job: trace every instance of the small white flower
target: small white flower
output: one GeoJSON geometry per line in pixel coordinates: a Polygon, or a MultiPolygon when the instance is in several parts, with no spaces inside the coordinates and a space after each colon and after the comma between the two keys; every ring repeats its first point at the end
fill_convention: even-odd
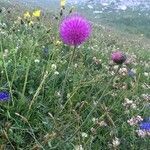
{"type": "Polygon", "coordinates": [[[93,57],[93,60],[96,61],[98,59],[95,57],[93,57]]]}
{"type": "Polygon", "coordinates": [[[97,118],[92,118],[92,120],[95,124],[96,119],[97,118]]]}
{"type": "Polygon", "coordinates": [[[111,96],[115,97],[116,95],[117,97],[117,93],[112,93],[111,96]]]}
{"type": "Polygon", "coordinates": [[[125,98],[125,103],[128,104],[132,104],[133,102],[134,101],[127,99],[129,98],[125,98]]]}
{"type": "Polygon", "coordinates": [[[145,68],[149,68],[149,64],[147,62],[145,65],[145,68]]]}
{"type": "Polygon", "coordinates": [[[92,127],[90,130],[92,133],[92,134],[96,134],[96,129],[92,127]]]}
{"type": "Polygon", "coordinates": [[[2,27],[7,27],[6,23],[2,23],[2,27]]]}
{"type": "Polygon", "coordinates": [[[147,77],[150,75],[148,74],[150,73],[144,72],[144,76],[147,77]]]}
{"type": "Polygon", "coordinates": [[[119,70],[119,74],[121,74],[123,76],[127,75],[128,71],[127,68],[122,68],[119,70]]]}
{"type": "Polygon", "coordinates": [[[59,97],[61,96],[61,92],[59,91],[55,93],[57,94],[56,95],[59,97]]]}
{"type": "Polygon", "coordinates": [[[67,98],[70,98],[70,93],[67,93],[67,98]]]}
{"type": "Polygon", "coordinates": [[[76,145],[74,150],[84,150],[82,146],[83,145],[76,145]]]}
{"type": "Polygon", "coordinates": [[[35,63],[39,63],[41,61],[39,59],[35,59],[34,61],[35,63]]]}
{"type": "Polygon", "coordinates": [[[77,62],[74,66],[76,69],[78,66],[77,62]]]}
{"type": "Polygon", "coordinates": [[[53,70],[56,70],[57,68],[56,64],[52,64],[51,67],[53,70]]]}
{"type": "Polygon", "coordinates": [[[55,75],[59,75],[59,72],[57,71],[54,72],[55,75]]]}
{"type": "Polygon", "coordinates": [[[92,122],[95,123],[99,122],[98,121],[98,118],[92,118],[92,122]]]}
{"type": "Polygon", "coordinates": [[[97,106],[98,102],[96,101],[93,102],[94,106],[97,106]]]}
{"type": "Polygon", "coordinates": [[[83,138],[89,137],[88,136],[88,134],[84,132],[81,133],[81,134],[83,138]]]}
{"type": "Polygon", "coordinates": [[[150,95],[148,94],[142,94],[143,99],[147,101],[150,101],[150,95]]]}
{"type": "Polygon", "coordinates": [[[137,108],[136,104],[131,100],[130,100],[127,98],[125,98],[125,103],[124,101],[123,106],[125,106],[127,110],[129,108],[136,109],[137,108]]]}
{"type": "Polygon", "coordinates": [[[132,109],[136,109],[137,108],[136,104],[133,103],[131,106],[132,109]]]}
{"type": "Polygon", "coordinates": [[[138,116],[132,118],[127,121],[131,126],[137,125],[139,122],[143,121],[143,118],[142,117],[138,115],[138,116]]]}
{"type": "Polygon", "coordinates": [[[117,65],[116,64],[113,68],[115,69],[113,70],[117,70],[119,66],[117,65]]]}
{"type": "Polygon", "coordinates": [[[3,35],[7,35],[7,33],[2,31],[0,33],[3,35]]]}
{"type": "Polygon", "coordinates": [[[8,55],[8,49],[5,49],[3,55],[3,57],[7,57],[8,55]]]}
{"type": "Polygon", "coordinates": [[[102,121],[98,123],[101,127],[106,127],[107,125],[108,124],[104,121],[102,121]]]}
{"type": "Polygon", "coordinates": [[[112,140],[113,147],[116,147],[120,145],[120,141],[116,136],[114,140],[113,138],[113,142],[112,140]]]}

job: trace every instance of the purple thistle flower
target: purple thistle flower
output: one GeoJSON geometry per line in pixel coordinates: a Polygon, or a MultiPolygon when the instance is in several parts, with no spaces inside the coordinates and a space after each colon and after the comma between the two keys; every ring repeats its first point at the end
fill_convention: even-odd
{"type": "Polygon", "coordinates": [[[77,14],[71,14],[70,16],[64,19],[60,25],[60,37],[64,43],[71,46],[71,45],[73,46],[77,46],[81,44],[86,41],[89,37],[91,33],[91,26],[88,20],[87,20],[83,17],[77,14]]]}
{"type": "Polygon", "coordinates": [[[115,63],[120,64],[124,63],[126,60],[126,55],[124,54],[120,51],[116,51],[112,53],[111,58],[115,63]]]}
{"type": "Polygon", "coordinates": [[[141,130],[150,131],[150,122],[141,122],[139,127],[140,127],[141,130]]]}
{"type": "Polygon", "coordinates": [[[7,92],[0,92],[0,101],[4,102],[2,101],[8,101],[10,98],[10,94],[7,92]]]}

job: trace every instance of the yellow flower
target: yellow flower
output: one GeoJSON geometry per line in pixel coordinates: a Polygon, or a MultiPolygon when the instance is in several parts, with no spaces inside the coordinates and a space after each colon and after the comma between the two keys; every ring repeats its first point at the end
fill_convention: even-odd
{"type": "Polygon", "coordinates": [[[66,3],[66,0],[60,0],[60,3],[61,7],[64,7],[66,3]]]}
{"type": "Polygon", "coordinates": [[[27,11],[28,12],[24,13],[24,19],[30,18],[31,17],[29,12],[27,11]]]}
{"type": "Polygon", "coordinates": [[[41,10],[38,10],[34,11],[32,15],[34,16],[32,17],[40,17],[41,15],[41,10]]]}

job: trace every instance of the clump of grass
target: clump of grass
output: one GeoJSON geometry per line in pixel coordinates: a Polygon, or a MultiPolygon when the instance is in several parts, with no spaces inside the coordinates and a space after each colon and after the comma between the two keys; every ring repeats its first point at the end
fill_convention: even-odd
{"type": "Polygon", "coordinates": [[[101,149],[148,149],[149,145],[149,137],[146,136],[142,138],[138,131],[139,129],[138,123],[146,117],[149,118],[149,60],[149,48],[147,40],[142,40],[138,37],[124,34],[93,24],[93,31],[92,36],[89,41],[76,48],[76,52],[74,58],[69,66],[69,73],[67,77],[62,99],[62,86],[66,75],[65,75],[72,52],[71,49],[60,41],[58,34],[59,20],[52,19],[46,20],[41,16],[38,18],[23,18],[23,14],[18,14],[11,11],[12,19],[9,14],[1,12],[0,15],[0,87],[1,92],[6,91],[10,93],[10,97],[8,101],[0,102],[0,149],[81,149],[92,149],[96,150],[101,149]],[[119,68],[116,64],[111,62],[110,57],[111,53],[118,48],[123,50],[127,57],[127,62],[119,68]],[[143,46],[144,41],[147,45],[143,46]]]}

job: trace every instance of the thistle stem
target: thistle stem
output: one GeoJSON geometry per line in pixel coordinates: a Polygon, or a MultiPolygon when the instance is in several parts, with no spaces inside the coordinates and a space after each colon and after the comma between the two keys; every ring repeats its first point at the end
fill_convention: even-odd
{"type": "Polygon", "coordinates": [[[65,77],[63,82],[61,96],[61,101],[65,100],[64,99],[64,95],[65,89],[66,86],[69,73],[69,69],[73,61],[76,48],[76,46],[74,46],[74,48],[72,52],[72,56],[71,54],[70,58],[67,69],[65,73],[65,77]]]}

